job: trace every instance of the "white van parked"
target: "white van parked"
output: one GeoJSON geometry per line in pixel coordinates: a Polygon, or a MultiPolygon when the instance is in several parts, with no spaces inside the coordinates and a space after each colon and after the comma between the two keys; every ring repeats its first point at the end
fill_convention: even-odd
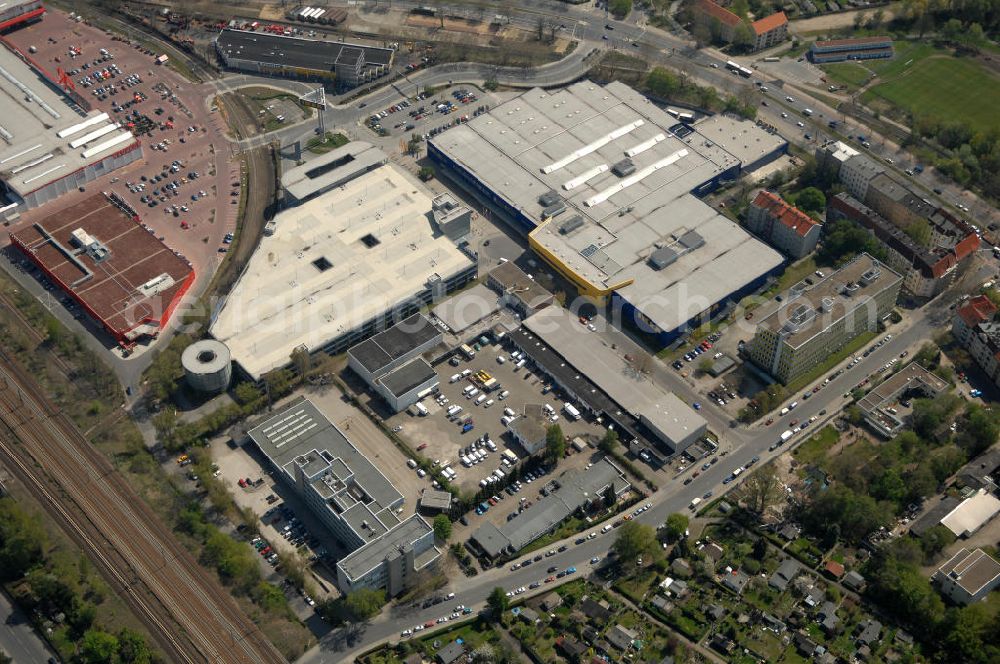
{"type": "Polygon", "coordinates": [[[450,377],[450,383],[455,383],[461,380],[462,379],[462,375],[460,373],[456,373],[450,377]]]}
{"type": "Polygon", "coordinates": [[[509,395],[509,391],[507,390],[503,390],[498,396],[498,400],[503,400],[507,398],[509,395]]]}
{"type": "Polygon", "coordinates": [[[473,385],[469,385],[464,388],[463,389],[463,393],[464,395],[468,395],[472,390],[476,389],[473,385]]]}
{"type": "Polygon", "coordinates": [[[504,410],[504,414],[509,417],[513,418],[515,415],[515,411],[508,407],[507,406],[504,410]]]}
{"type": "Polygon", "coordinates": [[[478,405],[482,404],[485,400],[486,400],[487,396],[486,394],[480,394],[476,400],[475,399],[475,404],[478,405]]]}
{"type": "Polygon", "coordinates": [[[466,398],[471,399],[477,395],[479,394],[479,389],[474,387],[466,394],[466,398]]]}

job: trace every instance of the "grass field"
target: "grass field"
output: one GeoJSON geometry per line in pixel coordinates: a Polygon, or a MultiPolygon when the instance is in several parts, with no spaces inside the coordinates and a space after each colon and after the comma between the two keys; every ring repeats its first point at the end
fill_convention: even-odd
{"type": "MultiPolygon", "coordinates": [[[[928,44],[900,43],[896,57],[891,60],[854,66],[869,69],[879,75],[875,85],[864,94],[864,102],[876,105],[891,105],[907,112],[926,113],[942,119],[963,119],[976,129],[987,130],[997,127],[996,109],[1000,104],[1000,77],[991,73],[974,60],[954,57],[928,44]]],[[[850,76],[857,73],[849,70],[843,75],[850,76]]]]}

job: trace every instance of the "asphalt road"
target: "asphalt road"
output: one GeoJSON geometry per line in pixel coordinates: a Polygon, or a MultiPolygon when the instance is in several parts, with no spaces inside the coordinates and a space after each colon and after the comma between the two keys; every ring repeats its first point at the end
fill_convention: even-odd
{"type": "Polygon", "coordinates": [[[0,628],[0,651],[12,658],[15,664],[27,663],[36,664],[42,664],[54,655],[42,640],[34,632],[26,616],[12,604],[6,593],[0,592],[0,619],[4,620],[0,628]]]}
{"type": "MultiPolygon", "coordinates": [[[[777,417],[771,426],[760,425],[728,431],[727,436],[732,444],[731,451],[686,487],[682,481],[693,469],[669,481],[650,498],[653,507],[637,518],[639,522],[656,527],[672,512],[692,513],[688,507],[693,499],[711,490],[715,499],[738,486],[742,480],[725,485],[723,481],[737,468],[743,467],[755,456],[761,457],[758,466],[785,452],[804,439],[826,419],[832,418],[846,402],[844,395],[865,377],[905,350],[913,349],[931,336],[934,329],[948,325],[951,316],[947,306],[954,294],[942,296],[914,314],[908,327],[892,331],[892,339],[878,348],[853,369],[845,372],[807,400],[802,400],[800,395],[793,395],[788,401],[798,400],[800,405],[783,417],[777,417]],[[813,416],[819,417],[816,424],[792,438],[792,443],[772,452],[768,449],[789,426],[791,419],[806,421],[813,416]],[[818,416],[825,409],[828,415],[818,416]]],[[[461,604],[481,609],[489,593],[497,586],[509,590],[545,579],[545,569],[554,565],[562,569],[575,565],[580,576],[593,571],[589,561],[595,557],[605,560],[616,531],[601,535],[599,525],[592,529],[598,536],[578,545],[573,544],[578,536],[551,545],[554,550],[565,543],[570,548],[531,566],[513,571],[509,567],[488,570],[475,577],[460,579],[441,591],[457,593],[454,599],[428,609],[392,609],[371,624],[352,630],[336,629],[299,660],[308,664],[345,661],[380,642],[398,640],[401,631],[451,613],[454,605],[461,604]]],[[[522,597],[549,591],[556,583],[546,584],[522,597]]],[[[573,580],[573,575],[557,583],[573,580]]]]}

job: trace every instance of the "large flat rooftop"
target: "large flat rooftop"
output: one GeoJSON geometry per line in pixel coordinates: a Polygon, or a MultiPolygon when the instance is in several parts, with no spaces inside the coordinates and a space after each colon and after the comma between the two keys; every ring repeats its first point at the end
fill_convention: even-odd
{"type": "Polygon", "coordinates": [[[901,276],[869,255],[861,254],[842,268],[822,278],[810,277],[792,286],[779,306],[759,321],[758,326],[782,334],[786,343],[793,347],[798,347],[833,323],[858,308],[869,306],[878,293],[898,285],[902,280],[901,276]]]}
{"type": "Polygon", "coordinates": [[[288,67],[319,71],[331,71],[344,49],[359,49],[363,51],[366,64],[373,65],[388,65],[391,61],[393,49],[328,40],[307,39],[277,35],[271,33],[225,29],[220,32],[216,46],[226,58],[235,58],[268,64],[277,67],[288,67]]]}
{"type": "Polygon", "coordinates": [[[117,337],[133,338],[145,333],[154,334],[168,317],[173,305],[193,281],[194,273],[188,261],[176,254],[147,229],[102,195],[95,195],[11,234],[12,242],[19,247],[93,316],[98,319],[117,337]],[[107,250],[106,255],[85,250],[84,242],[94,241],[107,250]]]}
{"type": "Polygon", "coordinates": [[[65,97],[40,74],[0,43],[0,68],[5,73],[0,78],[0,177],[10,190],[22,197],[105,157],[137,142],[130,131],[118,127],[106,113],[94,111],[84,115],[68,104],[65,97]]]}
{"type": "Polygon", "coordinates": [[[210,334],[229,345],[234,359],[255,379],[272,369],[286,365],[293,348],[303,345],[312,352],[413,298],[437,278],[446,279],[472,267],[472,260],[436,228],[431,215],[431,198],[415,180],[391,163],[369,172],[299,206],[285,210],[275,218],[276,230],[272,236],[264,237],[212,325],[210,334]]]}
{"type": "Polygon", "coordinates": [[[303,165],[292,168],[281,175],[282,187],[295,199],[302,200],[318,193],[324,191],[386,163],[389,155],[365,141],[352,141],[327,153],[308,160],[303,165]]]}
{"type": "Polygon", "coordinates": [[[663,389],[623,358],[626,353],[611,350],[601,335],[580,324],[571,313],[561,307],[551,306],[524,320],[524,328],[553,350],[588,378],[620,407],[635,417],[644,419],[674,441],[684,440],[693,432],[706,427],[706,420],[672,393],[663,389]]]}
{"type": "Polygon", "coordinates": [[[530,236],[536,248],[574,274],[578,283],[599,294],[617,290],[662,330],[671,331],[715,303],[783,263],[781,256],[691,194],[738,177],[742,165],[755,163],[784,149],[784,140],[751,123],[717,115],[691,128],[681,124],[638,92],[616,81],[602,86],[587,80],[554,92],[536,88],[430,140],[433,146],[537,226],[530,236]],[[683,242],[693,231],[701,238],[696,248],[683,242]]]}
{"type": "Polygon", "coordinates": [[[400,523],[396,512],[404,498],[385,476],[353,445],[344,432],[335,425],[310,400],[303,400],[284,408],[250,430],[248,434],[264,455],[295,484],[297,465],[307,478],[313,478],[311,483],[318,495],[322,496],[328,507],[365,539],[371,539],[383,534],[400,523]]]}
{"type": "MultiPolygon", "coordinates": [[[[358,579],[379,565],[388,557],[396,554],[431,532],[432,528],[422,516],[415,514],[410,517],[377,539],[363,546],[340,560],[337,564],[351,580],[358,579]]],[[[440,553],[434,546],[415,559],[415,566],[418,570],[440,553]]]]}

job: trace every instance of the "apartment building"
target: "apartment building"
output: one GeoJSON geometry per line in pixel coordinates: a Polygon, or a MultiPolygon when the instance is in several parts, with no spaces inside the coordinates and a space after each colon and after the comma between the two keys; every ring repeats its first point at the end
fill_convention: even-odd
{"type": "Polygon", "coordinates": [[[741,20],[739,16],[710,0],[698,0],[695,6],[695,12],[701,20],[706,21],[710,27],[713,27],[713,34],[718,28],[720,39],[727,43],[732,42],[734,37],[736,27],[740,24],[741,20]]]}
{"type": "Polygon", "coordinates": [[[953,318],[952,325],[953,334],[968,351],[977,364],[994,384],[1000,385],[1000,323],[997,319],[997,307],[985,296],[981,295],[971,299],[957,309],[953,318]]]}
{"type": "Polygon", "coordinates": [[[784,201],[780,196],[762,189],[753,199],[747,211],[747,226],[750,230],[773,246],[793,259],[799,259],[809,254],[816,248],[821,232],[821,225],[803,212],[784,201]]]}
{"type": "MultiPolygon", "coordinates": [[[[954,242],[955,236],[948,240],[945,233],[938,234],[939,243],[930,242],[926,244],[917,241],[904,230],[846,192],[842,192],[829,200],[827,207],[827,223],[847,218],[872,233],[884,250],[886,264],[904,277],[904,289],[918,297],[932,297],[946,288],[952,283],[962,260],[974,252],[969,241],[954,242]]],[[[970,239],[978,247],[978,239],[973,233],[970,239]]]]}
{"type": "Polygon", "coordinates": [[[754,363],[779,381],[786,384],[805,374],[864,332],[877,330],[878,322],[889,315],[895,303],[903,279],[899,274],[867,254],[862,254],[832,274],[807,278],[792,286],[780,302],[775,302],[758,324],[754,337],[748,345],[749,356],[754,363]]]}
{"type": "Polygon", "coordinates": [[[787,16],[782,12],[778,12],[754,21],[751,25],[754,37],[754,50],[759,51],[776,45],[782,42],[787,38],[788,24],[787,16]]]}

